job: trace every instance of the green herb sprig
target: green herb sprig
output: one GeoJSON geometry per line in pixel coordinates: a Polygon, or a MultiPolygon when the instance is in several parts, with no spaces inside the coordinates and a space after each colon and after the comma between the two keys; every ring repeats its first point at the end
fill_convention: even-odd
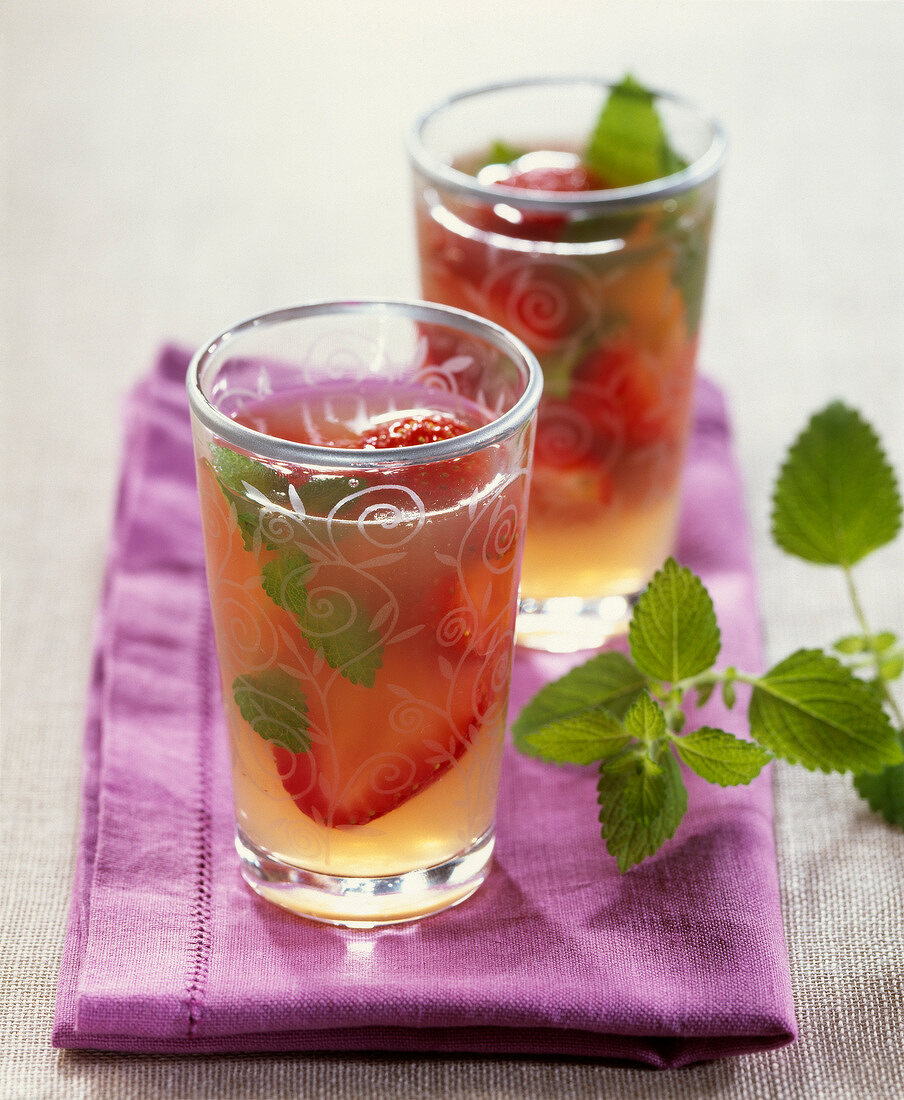
{"type": "MultiPolygon", "coordinates": [[[[318,601],[313,608],[308,583],[317,570],[304,550],[293,542],[275,542],[268,536],[265,521],[268,511],[289,519],[294,528],[301,516],[293,508],[293,500],[302,507],[303,513],[320,519],[354,489],[347,476],[317,475],[296,488],[284,472],[216,443],[211,446],[210,469],[233,514],[245,550],[256,555],[268,552],[261,568],[261,587],[274,605],[293,615],[300,634],[312,651],[351,683],[370,689],[384,660],[381,640],[364,607],[351,598],[318,601]]],[[[306,696],[294,678],[279,668],[259,673],[245,673],[234,678],[232,686],[233,699],[241,715],[264,740],[278,744],[293,753],[306,753],[311,747],[306,696]]]]}
{"type": "Polygon", "coordinates": [[[670,557],[658,571],[634,608],[628,634],[630,656],[604,650],[543,689],[524,707],[514,726],[515,744],[524,753],[561,764],[597,764],[600,832],[622,873],[655,853],[678,829],[688,802],[679,762],[707,781],[723,786],[749,783],[773,757],[816,770],[853,773],[855,789],[885,820],[904,828],[904,718],[889,685],[904,673],[904,647],[892,631],[871,629],[851,574],[854,565],[899,535],[903,505],[895,474],[872,427],[854,410],[837,401],[813,417],[788,451],[773,492],[772,535],[780,549],[814,564],[841,568],[859,629],[828,648],[799,649],[762,674],[716,666],[722,642],[713,603],[701,579],[670,557]],[[750,741],[709,725],[686,731],[691,702],[701,707],[717,689],[729,710],[736,705],[738,684],[749,688],[747,711],[750,741]]]}

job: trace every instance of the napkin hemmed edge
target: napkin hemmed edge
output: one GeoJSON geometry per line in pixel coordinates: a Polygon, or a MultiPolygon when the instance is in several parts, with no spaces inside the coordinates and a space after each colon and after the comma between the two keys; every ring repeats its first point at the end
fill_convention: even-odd
{"type": "Polygon", "coordinates": [[[53,1031],[53,1046],[62,1049],[176,1055],[280,1053],[312,1054],[353,1053],[379,1053],[401,1058],[429,1054],[442,1054],[477,1057],[496,1056],[529,1060],[556,1058],[583,1059],[615,1065],[669,1070],[729,1056],[763,1053],[786,1046],[797,1037],[784,1027],[775,1034],[647,1039],[638,1036],[612,1035],[575,1031],[481,1027],[430,1029],[381,1028],[377,1029],[337,1029],[318,1031],[159,1039],[124,1035],[93,1035],[77,1032],[61,1023],[53,1031]]]}

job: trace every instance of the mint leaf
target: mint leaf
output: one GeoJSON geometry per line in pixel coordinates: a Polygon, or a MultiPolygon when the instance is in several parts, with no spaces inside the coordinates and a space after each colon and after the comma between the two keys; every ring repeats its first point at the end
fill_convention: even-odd
{"type": "Polygon", "coordinates": [[[524,739],[529,746],[545,759],[560,763],[589,764],[617,753],[631,741],[615,715],[602,708],[595,708],[561,719],[526,735],[524,739]]]}
{"type": "Polygon", "coordinates": [[[897,536],[901,526],[902,503],[895,475],[871,426],[855,411],[836,401],[821,412],[814,415],[790,449],[775,486],[773,498],[772,531],[776,543],[787,552],[814,563],[837,565],[847,568],[897,536]]]}
{"type": "Polygon", "coordinates": [[[276,507],[298,515],[297,507],[300,503],[303,514],[324,517],[346,497],[362,487],[363,481],[338,474],[317,474],[306,476],[302,468],[292,468],[291,480],[287,471],[279,469],[228,448],[214,444],[211,448],[211,466],[222,490],[230,502],[235,504],[240,525],[244,529],[250,523],[257,528],[262,510],[261,503],[249,499],[246,486],[250,486],[262,494],[276,507]]]}
{"type": "Polygon", "coordinates": [[[808,768],[829,771],[873,772],[901,760],[901,752],[880,698],[872,688],[857,678],[835,658],[816,650],[800,650],[785,659],[755,682],[749,709],[750,730],[754,739],[780,757],[808,768]]]}
{"type": "Polygon", "coordinates": [[[313,573],[312,563],[306,554],[296,548],[282,551],[279,557],[264,565],[261,585],[274,602],[295,616],[307,644],[350,682],[369,687],[374,685],[376,672],[382,665],[382,647],[379,643],[379,634],[373,630],[366,612],[348,593],[331,590],[329,597],[320,594],[312,601],[306,586],[313,573]]]}
{"type": "Polygon", "coordinates": [[[311,741],[308,732],[307,707],[306,698],[294,678],[282,670],[274,669],[262,673],[242,675],[235,678],[232,685],[233,698],[242,716],[263,739],[281,745],[294,754],[308,751],[311,741]]]}
{"type": "Polygon", "coordinates": [[[664,751],[658,761],[661,770],[653,774],[648,773],[642,760],[637,760],[632,769],[609,771],[602,765],[598,784],[599,820],[608,851],[617,861],[619,871],[624,872],[654,853],[674,834],[686,810],[687,795],[677,762],[670,752],[664,751]]]}
{"type": "MultiPolygon", "coordinates": [[[[287,502],[287,482],[273,469],[228,448],[214,444],[211,448],[211,458],[210,467],[228,503],[234,508],[236,520],[245,549],[250,552],[255,551],[260,530],[261,508],[259,504],[248,499],[245,483],[267,495],[287,502]]],[[[266,544],[267,540],[261,537],[261,542],[266,544]]]]}
{"type": "Polygon", "coordinates": [[[306,613],[305,607],[307,599],[307,581],[314,575],[315,569],[307,555],[302,551],[293,548],[285,551],[276,558],[266,563],[263,568],[261,584],[264,590],[274,603],[297,616],[306,613]]]}
{"type": "Polygon", "coordinates": [[[724,786],[747,784],[760,773],[761,769],[771,758],[771,754],[757,744],[739,739],[730,733],[713,727],[702,727],[674,741],[674,746],[682,761],[697,774],[709,782],[724,786]]]}
{"type": "MultiPolygon", "coordinates": [[[[620,796],[625,802],[626,808],[642,826],[648,826],[657,820],[666,798],[666,779],[663,767],[646,755],[635,758],[633,768],[628,771],[619,768],[619,772],[625,780],[620,796]]],[[[603,769],[609,774],[608,770],[603,764],[603,769]]]]}
{"type": "Polygon", "coordinates": [[[219,481],[224,489],[240,495],[245,493],[245,484],[251,485],[269,497],[279,497],[285,501],[289,482],[284,473],[247,455],[242,454],[222,445],[212,444],[210,449],[212,466],[219,481]]]}
{"type": "Polygon", "coordinates": [[[646,684],[646,679],[630,661],[620,653],[612,651],[598,654],[571,670],[556,681],[546,685],[524,706],[513,726],[513,739],[519,751],[532,756],[541,755],[536,747],[530,743],[529,736],[547,726],[597,708],[605,708],[617,717],[621,717],[646,684]]]}
{"type": "Polygon", "coordinates": [[[670,146],[655,104],[655,97],[629,74],[612,87],[599,116],[584,153],[583,161],[611,187],[622,187],[654,180],[681,170],[687,165],[670,146]]]}
{"type": "Polygon", "coordinates": [[[648,693],[644,690],[632,704],[625,716],[624,727],[627,732],[645,743],[650,743],[662,737],[666,731],[666,719],[663,710],[648,693]]]}
{"type": "Polygon", "coordinates": [[[660,571],[656,573],[635,607],[629,630],[630,650],[638,668],[649,676],[672,683],[708,670],[714,663],[722,645],[712,601],[701,580],[687,568],[681,567],[670,557],[660,571]]]}
{"type": "MultiPolygon", "coordinates": [[[[366,483],[361,479],[332,474],[319,474],[293,485],[292,490],[301,504],[306,515],[325,517],[341,502],[348,496],[361,489],[366,483]]],[[[339,533],[334,529],[333,538],[339,533]]]]}
{"type": "MultiPolygon", "coordinates": [[[[876,774],[862,774],[854,777],[854,785],[859,794],[864,798],[873,810],[881,815],[890,823],[904,829],[904,762],[886,768],[876,774]]],[[[898,746],[904,750],[904,734],[898,733],[898,746]]]]}
{"type": "Polygon", "coordinates": [[[497,139],[491,145],[480,167],[490,165],[509,165],[527,152],[527,150],[497,139]]]}
{"type": "Polygon", "coordinates": [[[886,682],[892,681],[900,677],[904,671],[904,655],[900,654],[896,654],[881,661],[879,667],[879,673],[882,679],[886,682]]]}

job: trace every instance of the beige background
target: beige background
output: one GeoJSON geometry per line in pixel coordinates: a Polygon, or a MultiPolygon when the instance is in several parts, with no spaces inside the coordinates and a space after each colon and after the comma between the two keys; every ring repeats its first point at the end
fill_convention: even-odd
{"type": "MultiPolygon", "coordinates": [[[[92,615],[97,601],[118,461],[120,400],[166,338],[194,345],[241,317],[308,297],[413,294],[416,288],[402,132],[416,110],[451,90],[486,81],[550,71],[620,74],[629,67],[648,83],[680,90],[720,114],[731,136],[706,313],[703,363],[730,394],[754,532],[769,657],[851,629],[840,578],[783,558],[768,541],[768,494],[782,450],[812,410],[841,395],[871,418],[904,471],[904,211],[903,7],[885,3],[694,3],[604,0],[385,1],[204,0],[10,0],[3,8],[3,467],[3,792],[2,1097],[523,1097],[890,1097],[904,1095],[903,837],[867,814],[845,779],[776,769],[778,854],[800,1040],[787,1050],[663,1074],[565,1062],[308,1056],[174,1058],[58,1053],[48,1043],[72,875],[79,797],[80,744],[92,615]]],[[[865,603],[876,624],[904,631],[900,544],[861,569],[865,603]]]]}

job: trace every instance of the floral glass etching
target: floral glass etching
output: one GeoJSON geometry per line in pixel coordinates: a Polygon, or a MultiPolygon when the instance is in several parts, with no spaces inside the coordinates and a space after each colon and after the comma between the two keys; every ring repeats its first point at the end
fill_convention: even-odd
{"type": "Polygon", "coordinates": [[[597,646],[625,625],[629,603],[673,548],[685,445],[689,426],[701,306],[717,176],[725,145],[720,128],[674,97],[646,92],[628,78],[617,87],[630,124],[618,130],[619,119],[596,124],[615,89],[602,81],[554,78],[492,86],[455,96],[424,115],[414,127],[409,146],[413,165],[419,255],[423,297],[484,315],[521,338],[538,355],[544,375],[518,625],[518,642],[552,650],[597,646]],[[631,184],[615,173],[605,179],[585,167],[588,136],[602,132],[612,146],[634,139],[642,121],[660,127],[670,160],[661,177],[631,184]]]}
{"type": "Polygon", "coordinates": [[[461,901],[483,881],[492,849],[496,792],[506,713],[539,372],[529,352],[502,330],[456,311],[403,302],[314,303],[251,320],[219,337],[194,357],[189,382],[210,593],[231,743],[238,849],[246,879],[260,894],[307,916],[357,926],[411,919],[461,901]]]}

